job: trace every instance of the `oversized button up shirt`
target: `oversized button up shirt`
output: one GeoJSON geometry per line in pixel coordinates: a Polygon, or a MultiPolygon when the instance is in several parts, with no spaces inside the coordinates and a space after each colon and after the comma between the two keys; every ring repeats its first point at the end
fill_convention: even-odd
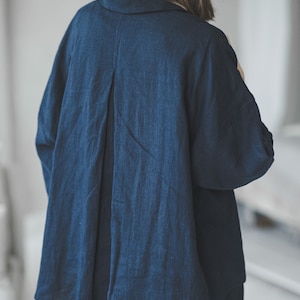
{"type": "Polygon", "coordinates": [[[162,0],[101,0],[92,2],[78,11],[67,30],[58,50],[51,75],[40,107],[36,145],[42,164],[46,187],[49,198],[40,273],[35,299],[41,300],[223,300],[231,289],[242,284],[245,279],[244,263],[238,218],[233,189],[251,182],[264,174],[273,162],[272,136],[263,124],[256,103],[237,70],[237,59],[225,36],[220,30],[177,6],[162,0]]]}

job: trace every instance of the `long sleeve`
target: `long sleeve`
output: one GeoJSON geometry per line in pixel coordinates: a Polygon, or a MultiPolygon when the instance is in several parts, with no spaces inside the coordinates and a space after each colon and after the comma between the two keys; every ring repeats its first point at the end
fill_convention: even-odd
{"type": "Polygon", "coordinates": [[[46,87],[41,104],[38,117],[38,128],[36,138],[36,146],[39,157],[41,161],[47,191],[49,194],[49,182],[51,178],[52,162],[53,151],[55,147],[55,144],[59,121],[61,107],[64,96],[65,87],[67,82],[69,64],[70,64],[73,41],[72,25],[70,25],[64,36],[57,52],[51,74],[46,87]]]}
{"type": "Polygon", "coordinates": [[[237,69],[237,59],[225,36],[212,37],[203,62],[201,75],[198,79],[197,96],[196,101],[192,104],[191,157],[193,177],[196,184],[204,188],[219,189],[233,189],[246,184],[262,176],[268,169],[273,161],[273,145],[272,136],[262,122],[256,102],[244,83],[237,69]]]}

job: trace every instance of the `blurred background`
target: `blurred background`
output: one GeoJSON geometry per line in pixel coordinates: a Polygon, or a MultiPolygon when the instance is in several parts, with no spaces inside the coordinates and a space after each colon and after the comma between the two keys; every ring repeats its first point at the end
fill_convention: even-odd
{"type": "MultiPolygon", "coordinates": [[[[261,111],[262,118],[275,137],[276,160],[270,172],[264,178],[236,191],[241,219],[248,278],[245,288],[245,300],[293,300],[300,299],[300,43],[300,0],[214,0],[216,15],[215,25],[221,28],[229,37],[245,73],[247,85],[255,96],[261,111]]],[[[0,0],[0,300],[32,300],[35,289],[39,266],[47,201],[40,164],[37,157],[34,144],[37,122],[38,109],[58,45],[67,26],[77,10],[90,1],[78,0],[67,1],[51,0],[0,0]]]]}

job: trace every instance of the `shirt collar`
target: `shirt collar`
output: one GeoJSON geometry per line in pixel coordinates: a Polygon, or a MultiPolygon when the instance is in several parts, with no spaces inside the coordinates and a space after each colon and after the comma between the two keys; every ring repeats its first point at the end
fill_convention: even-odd
{"type": "Polygon", "coordinates": [[[183,10],[180,7],[167,1],[168,0],[98,0],[102,6],[110,10],[122,13],[138,13],[149,12],[169,10],[183,10]]]}

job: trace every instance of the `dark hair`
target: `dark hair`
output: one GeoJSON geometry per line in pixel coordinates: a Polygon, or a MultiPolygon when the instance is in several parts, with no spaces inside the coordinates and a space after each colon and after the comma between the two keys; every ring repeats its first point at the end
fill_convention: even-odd
{"type": "Polygon", "coordinates": [[[183,7],[189,12],[192,14],[197,16],[206,21],[213,20],[215,15],[214,13],[214,9],[212,5],[211,0],[171,0],[169,1],[173,3],[183,7]]]}

